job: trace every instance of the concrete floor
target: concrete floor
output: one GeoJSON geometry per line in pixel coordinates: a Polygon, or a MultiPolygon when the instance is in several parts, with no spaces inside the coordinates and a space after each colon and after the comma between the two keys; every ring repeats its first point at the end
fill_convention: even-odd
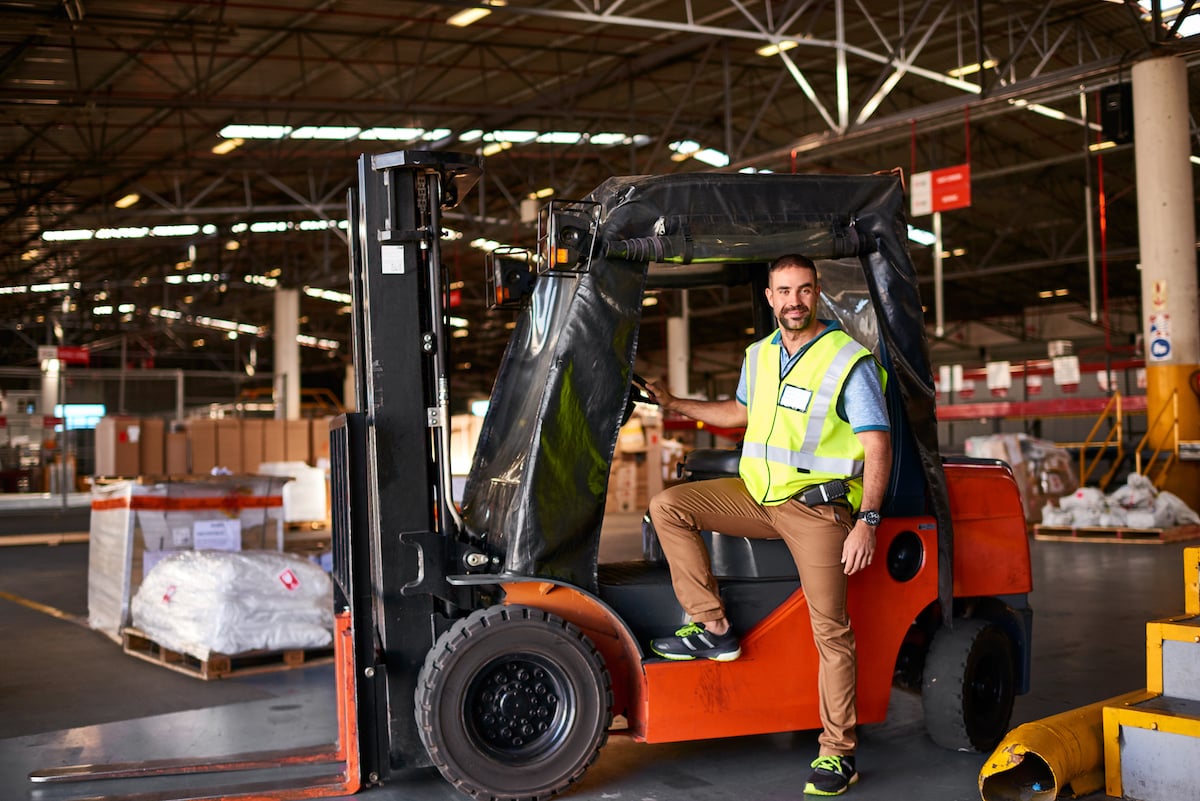
{"type": "MultiPolygon", "coordinates": [[[[86,628],[86,544],[3,547],[0,533],[0,788],[2,799],[100,798],[152,788],[122,780],[74,785],[32,784],[29,772],[69,764],[228,754],[246,750],[297,748],[331,743],[335,737],[331,666],[205,682],[127,657],[112,641],[86,628]]],[[[1144,687],[1144,623],[1183,612],[1182,545],[1064,543],[1031,541],[1035,575],[1034,671],[1032,692],[1017,699],[1013,726],[1144,687]]],[[[817,745],[815,731],[648,746],[614,734],[582,781],[561,798],[582,801],[697,801],[798,799],[817,745]]],[[[862,778],[847,797],[869,800],[966,801],[979,798],[977,776],[986,754],[948,752],[934,745],[924,734],[919,698],[895,690],[887,722],[862,727],[858,762],[862,778]]],[[[463,798],[431,768],[355,796],[376,801],[456,801],[463,798]]],[[[634,517],[607,524],[603,546],[608,559],[636,551],[634,517]]],[[[191,788],[182,796],[208,795],[219,789],[214,776],[194,776],[172,784],[156,780],[153,789],[191,788]]],[[[266,770],[251,777],[269,783],[278,777],[266,770]]],[[[19,533],[0,518],[0,532],[19,533]]]]}

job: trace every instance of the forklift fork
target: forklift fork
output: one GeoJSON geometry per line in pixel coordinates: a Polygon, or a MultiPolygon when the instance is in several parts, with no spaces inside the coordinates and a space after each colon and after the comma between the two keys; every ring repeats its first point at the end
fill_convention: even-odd
{"type": "Polygon", "coordinates": [[[86,795],[88,801],[208,801],[288,801],[292,799],[328,798],[354,794],[361,786],[361,773],[354,665],[353,631],[350,610],[336,613],[334,635],[336,690],[337,742],[308,748],[241,753],[197,760],[182,758],[120,763],[72,765],[30,772],[29,779],[35,783],[61,783],[105,780],[161,778],[199,774],[212,774],[275,769],[284,771],[327,766],[335,772],[322,774],[308,770],[301,776],[282,776],[268,780],[261,779],[205,789],[201,795],[186,789],[165,790],[161,789],[122,792],[112,795],[86,795]]]}

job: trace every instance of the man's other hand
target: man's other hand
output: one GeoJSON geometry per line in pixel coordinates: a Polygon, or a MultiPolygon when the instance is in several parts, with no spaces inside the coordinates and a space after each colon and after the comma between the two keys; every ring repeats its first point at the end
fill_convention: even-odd
{"type": "Polygon", "coordinates": [[[844,543],[841,561],[844,565],[844,574],[853,575],[871,564],[874,555],[876,544],[875,529],[862,520],[857,520],[844,543]]]}

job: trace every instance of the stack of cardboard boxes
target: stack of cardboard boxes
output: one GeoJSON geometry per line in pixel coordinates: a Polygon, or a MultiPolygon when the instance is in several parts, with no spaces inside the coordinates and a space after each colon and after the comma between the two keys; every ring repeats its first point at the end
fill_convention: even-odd
{"type": "Polygon", "coordinates": [[[641,513],[648,508],[649,499],[665,487],[677,482],[675,464],[682,460],[685,449],[679,442],[663,438],[660,418],[653,415],[634,415],[621,429],[612,463],[605,508],[610,512],[641,513]]]}
{"type": "Polygon", "coordinates": [[[216,471],[237,474],[258,472],[260,464],[271,462],[301,462],[318,467],[327,465],[329,454],[329,417],[296,420],[256,419],[194,419],[168,427],[165,419],[152,417],[106,416],[98,422],[95,437],[95,475],[105,477],[209,475],[216,471]]]}

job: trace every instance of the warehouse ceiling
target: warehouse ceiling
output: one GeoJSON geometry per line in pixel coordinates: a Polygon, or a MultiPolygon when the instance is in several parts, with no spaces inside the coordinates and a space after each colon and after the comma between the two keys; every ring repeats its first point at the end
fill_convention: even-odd
{"type": "MultiPolygon", "coordinates": [[[[1176,54],[1188,64],[1195,155],[1200,13],[1190,1],[1156,15],[1133,2],[1058,0],[1046,3],[705,0],[494,0],[490,4],[361,0],[8,0],[0,0],[0,356],[6,366],[35,365],[38,345],[89,345],[92,365],[270,372],[273,286],[302,288],[305,381],[340,375],[350,353],[345,205],[358,154],[426,148],[485,154],[485,177],[445,223],[462,236],[446,246],[444,258],[461,289],[466,335],[454,338],[455,385],[485,395],[501,355],[512,313],[485,310],[482,242],[532,245],[529,196],[580,198],[609,176],[720,169],[852,173],[901,168],[906,174],[970,164],[972,205],[942,214],[944,302],[935,308],[933,248],[912,242],[936,347],[981,359],[987,349],[1045,355],[1045,339],[1061,338],[1063,318],[1111,350],[1127,348],[1140,327],[1136,200],[1132,144],[1097,149],[1113,130],[1101,125],[1100,99],[1129,81],[1132,64],[1156,54],[1176,54]],[[477,18],[465,26],[453,17],[468,10],[477,18]],[[221,326],[242,325],[236,339],[221,326]]],[[[743,291],[689,294],[692,344],[698,353],[741,338],[748,299],[743,291]]],[[[666,293],[646,313],[643,349],[662,348],[665,315],[680,313],[678,294],[666,293]]],[[[931,231],[930,216],[910,220],[931,231]]]]}

